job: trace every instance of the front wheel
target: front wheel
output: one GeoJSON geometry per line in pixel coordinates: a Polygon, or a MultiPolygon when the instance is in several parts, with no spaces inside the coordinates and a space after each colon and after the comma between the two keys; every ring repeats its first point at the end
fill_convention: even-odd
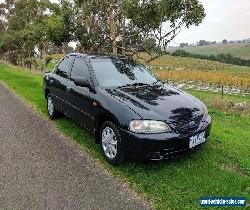
{"type": "Polygon", "coordinates": [[[47,98],[47,108],[48,114],[51,119],[54,119],[58,117],[59,113],[59,111],[55,108],[54,104],[54,100],[53,102],[51,95],[49,94],[47,98]]]}
{"type": "Polygon", "coordinates": [[[124,161],[124,157],[122,147],[121,139],[119,131],[115,125],[115,124],[109,121],[106,121],[102,126],[100,132],[100,138],[101,140],[100,144],[102,152],[107,161],[108,162],[113,165],[118,165],[120,164],[124,161]]]}

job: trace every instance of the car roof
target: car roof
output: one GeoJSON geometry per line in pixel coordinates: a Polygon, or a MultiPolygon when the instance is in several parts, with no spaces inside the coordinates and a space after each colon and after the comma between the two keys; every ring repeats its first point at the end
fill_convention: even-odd
{"type": "Polygon", "coordinates": [[[124,59],[128,59],[127,57],[120,55],[114,55],[97,53],[85,53],[87,54],[81,53],[71,53],[65,56],[78,56],[86,58],[87,57],[92,59],[101,58],[105,59],[109,58],[124,59]]]}

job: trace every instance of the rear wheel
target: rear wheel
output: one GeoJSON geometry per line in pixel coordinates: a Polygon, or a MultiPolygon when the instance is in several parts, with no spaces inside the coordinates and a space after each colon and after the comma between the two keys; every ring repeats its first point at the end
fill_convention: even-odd
{"type": "Polygon", "coordinates": [[[115,125],[115,124],[109,121],[106,121],[102,126],[100,132],[100,137],[101,141],[100,144],[102,152],[104,156],[109,163],[113,165],[117,165],[121,164],[124,160],[124,157],[122,147],[121,139],[119,131],[115,125]]]}
{"type": "Polygon", "coordinates": [[[59,111],[55,108],[54,104],[54,100],[53,102],[52,98],[50,94],[47,96],[47,108],[48,114],[51,119],[54,119],[58,117],[59,115],[59,111]]]}

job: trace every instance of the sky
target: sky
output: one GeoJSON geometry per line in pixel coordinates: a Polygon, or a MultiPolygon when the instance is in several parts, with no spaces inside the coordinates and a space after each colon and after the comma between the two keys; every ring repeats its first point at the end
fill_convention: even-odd
{"type": "MultiPolygon", "coordinates": [[[[226,39],[231,40],[237,40],[250,38],[250,0],[199,0],[204,6],[206,12],[206,16],[203,22],[197,27],[193,26],[188,29],[184,28],[181,32],[169,45],[177,45],[182,42],[186,42],[190,44],[198,41],[203,39],[209,41],[215,41],[219,42],[226,38],[226,39]]],[[[5,1],[4,0],[0,0],[0,3],[5,1]]]]}
{"type": "Polygon", "coordinates": [[[210,41],[221,41],[225,38],[229,40],[238,40],[243,39],[250,38],[250,0],[200,0],[204,7],[205,8],[206,16],[203,22],[197,27],[193,26],[188,29],[183,29],[180,33],[171,44],[174,45],[178,44],[182,42],[194,43],[202,39],[210,41]]]}

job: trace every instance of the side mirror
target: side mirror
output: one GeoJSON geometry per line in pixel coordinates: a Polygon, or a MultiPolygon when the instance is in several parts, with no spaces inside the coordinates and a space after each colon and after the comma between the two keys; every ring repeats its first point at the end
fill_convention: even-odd
{"type": "Polygon", "coordinates": [[[75,84],[76,85],[81,87],[85,87],[89,88],[90,91],[94,93],[96,92],[94,87],[93,86],[88,80],[87,78],[83,77],[76,77],[72,78],[72,79],[75,84]]]}
{"type": "Polygon", "coordinates": [[[75,85],[83,87],[90,87],[90,84],[88,80],[86,79],[88,78],[82,77],[76,77],[71,79],[74,81],[75,85]]]}

